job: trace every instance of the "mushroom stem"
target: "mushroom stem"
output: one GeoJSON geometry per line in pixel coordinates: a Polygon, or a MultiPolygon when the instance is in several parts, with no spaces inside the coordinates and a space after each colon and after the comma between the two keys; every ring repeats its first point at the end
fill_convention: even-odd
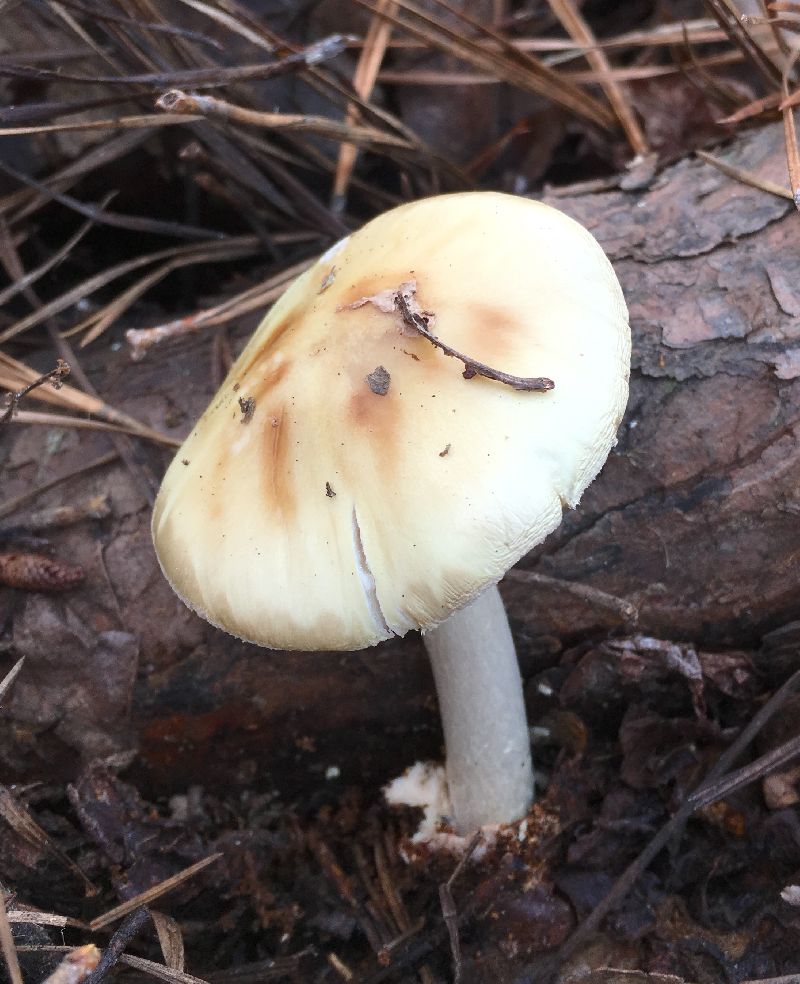
{"type": "Polygon", "coordinates": [[[447,754],[446,770],[454,823],[458,834],[467,835],[482,825],[511,822],[525,815],[533,799],[533,778],[529,735],[524,704],[521,678],[509,624],[497,586],[493,585],[484,591],[470,604],[424,635],[424,641],[431,660],[439,701],[447,754]]]}

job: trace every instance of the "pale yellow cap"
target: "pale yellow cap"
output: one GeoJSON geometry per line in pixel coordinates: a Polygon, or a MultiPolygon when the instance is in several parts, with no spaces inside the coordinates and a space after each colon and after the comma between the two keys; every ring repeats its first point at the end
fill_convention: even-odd
{"type": "Polygon", "coordinates": [[[380,216],[335,246],[289,288],[258,329],[165,475],[155,508],[152,531],[160,563],[174,589],[192,609],[235,636],[277,649],[355,649],[440,622],[491,584],[560,523],[563,506],[574,506],[607,457],[627,401],[631,341],[626,306],[615,274],[598,244],[584,228],[552,207],[497,193],[464,193],[415,201],[380,216]],[[415,284],[418,306],[434,315],[430,328],[442,341],[474,359],[516,376],[552,378],[552,392],[522,392],[483,377],[463,378],[463,365],[411,330],[386,298],[409,282],[415,284]]]}

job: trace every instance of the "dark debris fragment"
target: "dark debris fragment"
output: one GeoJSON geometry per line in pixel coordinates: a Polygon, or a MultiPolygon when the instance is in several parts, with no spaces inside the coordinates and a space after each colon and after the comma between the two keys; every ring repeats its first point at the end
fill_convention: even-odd
{"type": "Polygon", "coordinates": [[[381,365],[380,365],[367,375],[366,380],[370,389],[374,394],[382,396],[388,392],[391,379],[389,372],[381,365]]]}
{"type": "Polygon", "coordinates": [[[241,423],[243,424],[247,424],[252,420],[256,406],[256,402],[254,397],[238,397],[238,403],[242,414],[241,423]]]}

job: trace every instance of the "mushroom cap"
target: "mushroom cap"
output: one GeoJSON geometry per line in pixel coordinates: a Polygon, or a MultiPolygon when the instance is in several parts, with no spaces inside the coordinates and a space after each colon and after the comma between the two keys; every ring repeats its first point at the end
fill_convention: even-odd
{"type": "Polygon", "coordinates": [[[416,201],[385,213],[333,247],[291,285],[266,316],[167,471],[154,509],[153,535],[160,564],[177,594],[203,617],[237,637],[271,648],[349,650],[439,623],[501,577],[515,562],[560,524],[563,506],[574,506],[607,457],[627,401],[631,341],[626,306],[612,267],[590,232],[554,208],[523,198],[494,193],[462,193],[416,201]],[[409,327],[391,304],[392,291],[415,281],[417,303],[435,316],[430,329],[444,342],[472,358],[516,376],[552,378],[556,387],[550,392],[522,392],[485,377],[463,378],[464,366],[409,327]]]}

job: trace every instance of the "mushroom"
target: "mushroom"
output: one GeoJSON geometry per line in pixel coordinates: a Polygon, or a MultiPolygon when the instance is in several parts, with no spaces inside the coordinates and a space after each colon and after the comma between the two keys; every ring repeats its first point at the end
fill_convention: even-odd
{"type": "Polygon", "coordinates": [[[431,198],[397,207],[340,242],[294,282],[266,316],[167,471],[155,506],[152,532],[162,570],[182,600],[207,620],[239,638],[276,649],[353,651],[420,628],[433,665],[446,743],[446,766],[454,827],[463,834],[487,823],[510,822],[526,814],[534,795],[529,738],[514,642],[496,584],[510,567],[554,530],[601,468],[611,447],[627,401],[630,343],[626,306],[611,265],[590,233],[556,209],[512,195],[473,192],[431,198]]]}

